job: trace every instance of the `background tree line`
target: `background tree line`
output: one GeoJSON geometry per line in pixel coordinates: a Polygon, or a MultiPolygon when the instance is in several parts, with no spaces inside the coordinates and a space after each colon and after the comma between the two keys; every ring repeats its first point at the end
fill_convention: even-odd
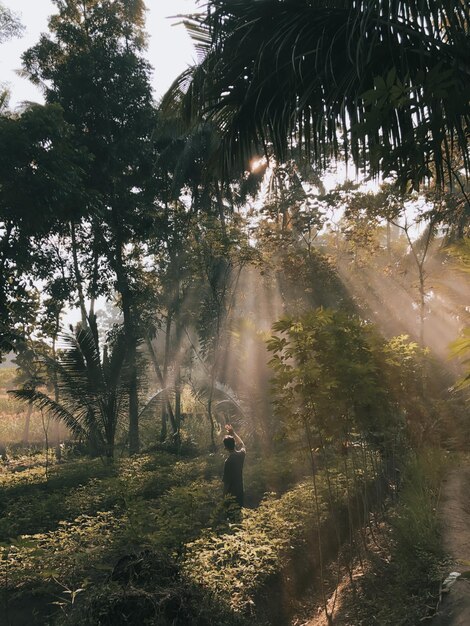
{"type": "MultiPolygon", "coordinates": [[[[311,100],[330,75],[311,77],[302,69],[303,47],[316,34],[316,20],[305,5],[308,27],[295,45],[293,61],[280,56],[293,47],[287,38],[278,52],[278,63],[258,91],[268,90],[276,98],[264,106],[262,98],[249,113],[238,103],[236,121],[225,115],[225,100],[256,89],[256,76],[242,77],[253,65],[251,46],[238,47],[239,22],[244,24],[244,42],[255,36],[246,17],[264,7],[222,3],[186,22],[201,52],[201,63],[177,79],[160,107],[153,101],[149,79],[151,68],[145,58],[144,4],[118,2],[56,2],[58,12],[50,19],[50,31],[22,56],[26,73],[45,90],[45,105],[28,105],[19,113],[2,110],[0,131],[4,148],[1,166],[1,305],[2,351],[22,353],[23,398],[71,415],[79,378],[89,398],[86,411],[74,426],[112,453],[117,432],[133,454],[139,450],[139,420],[159,414],[160,436],[179,445],[186,392],[206,416],[212,447],[220,420],[251,414],[254,435],[265,440],[276,419],[269,401],[269,369],[264,334],[281,315],[297,316],[319,307],[340,310],[377,324],[386,337],[407,333],[424,348],[432,335],[434,351],[440,359],[468,321],[464,277],[454,287],[458,242],[467,236],[466,145],[457,139],[451,156],[447,143],[465,122],[466,110],[441,115],[452,99],[442,85],[446,80],[457,90],[465,89],[463,67],[457,59],[452,71],[445,66],[461,56],[453,42],[466,43],[459,35],[468,17],[462,6],[451,20],[444,2],[428,19],[443,26],[423,32],[414,6],[389,8],[399,32],[381,22],[387,7],[374,3],[323,9],[331,27],[340,29],[350,50],[356,43],[362,55],[343,68],[338,40],[318,49],[316,64],[329,57],[336,85],[346,85],[349,73],[362,66],[357,80],[325,97],[326,110],[311,100]],[[387,159],[398,149],[402,157],[389,182],[371,191],[349,183],[325,188],[324,172],[351,157],[370,174],[391,172],[387,159]],[[407,55],[391,56],[380,72],[360,41],[367,29],[383,29],[391,50],[407,22],[407,55]],[[64,311],[76,305],[82,318],[62,357],[57,351],[64,311]],[[100,328],[97,299],[111,301],[119,312],[111,329],[100,328]],[[340,129],[319,127],[315,115],[334,120],[336,108],[347,101],[350,108],[340,129]],[[280,93],[290,93],[304,107],[293,125],[280,93]],[[424,36],[429,49],[416,64],[413,51],[424,36]],[[224,61],[235,48],[238,66],[228,71],[224,61]],[[245,367],[256,369],[252,383],[240,380],[245,367]],[[417,141],[433,118],[428,144],[417,141]],[[410,160],[421,163],[419,172],[407,170],[410,160]],[[409,143],[424,149],[418,161],[409,143]],[[410,121],[409,112],[413,106],[423,111],[410,121]],[[361,34],[356,29],[360,15],[366,20],[361,34]],[[437,135],[448,138],[437,152],[437,135]],[[281,77],[296,89],[281,89],[281,77]],[[427,181],[424,191],[408,192],[427,181]],[[128,425],[119,429],[125,411],[128,425]],[[125,389],[122,403],[114,395],[125,389]],[[234,148],[233,137],[243,138],[234,148]]],[[[13,16],[3,8],[4,37],[21,28],[13,16]]],[[[277,35],[266,31],[257,68],[277,35]]],[[[291,5],[286,1],[282,18],[287,20],[291,5]]],[[[262,23],[263,13],[252,24],[262,23]]]]}

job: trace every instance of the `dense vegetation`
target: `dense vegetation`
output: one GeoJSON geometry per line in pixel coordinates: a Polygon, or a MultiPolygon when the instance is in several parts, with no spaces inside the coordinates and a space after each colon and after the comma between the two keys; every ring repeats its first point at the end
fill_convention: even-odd
{"type": "MultiPolygon", "coordinates": [[[[0,358],[0,599],[7,624],[182,624],[289,624],[322,612],[329,624],[410,626],[430,617],[446,564],[438,517],[440,482],[469,444],[468,400],[469,156],[470,87],[468,61],[470,10],[463,2],[346,2],[218,0],[185,21],[201,59],[178,79],[158,106],[153,100],[146,49],[145,8],[142,0],[54,0],[56,12],[38,43],[23,53],[24,72],[44,90],[45,102],[9,111],[7,89],[0,101],[0,358]],[[245,509],[222,497],[222,431],[231,422],[246,444],[245,509]],[[81,320],[70,328],[65,320],[74,308],[81,320]],[[351,159],[358,171],[354,183],[346,174],[351,159]]],[[[17,17],[0,3],[0,42],[22,31],[17,17]]]]}

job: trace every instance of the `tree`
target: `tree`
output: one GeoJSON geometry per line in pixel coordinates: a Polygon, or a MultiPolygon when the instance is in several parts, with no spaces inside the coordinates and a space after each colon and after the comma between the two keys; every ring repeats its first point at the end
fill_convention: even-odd
{"type": "Polygon", "coordinates": [[[21,336],[21,331],[30,316],[36,316],[37,287],[33,278],[53,280],[52,268],[56,266],[53,247],[46,242],[63,233],[63,224],[70,220],[70,216],[77,213],[84,202],[83,175],[87,157],[82,150],[75,148],[71,142],[72,128],[66,122],[60,107],[54,104],[44,106],[34,105],[28,108],[19,116],[0,116],[0,140],[3,148],[0,157],[0,277],[0,353],[12,350],[21,336]]]}
{"type": "Polygon", "coordinates": [[[24,29],[18,17],[13,13],[6,7],[0,2],[0,44],[9,39],[16,36],[20,35],[24,29]]]}
{"type": "MultiPolygon", "coordinates": [[[[451,347],[452,353],[454,357],[459,357],[462,361],[465,370],[463,375],[458,384],[458,388],[467,388],[470,384],[470,369],[469,365],[470,361],[469,357],[470,351],[470,326],[463,329],[460,337],[454,341],[451,347]]],[[[459,261],[456,269],[465,275],[470,275],[470,243],[468,239],[464,239],[451,247],[451,254],[459,261]]]]}
{"type": "Polygon", "coordinates": [[[148,251],[152,254],[157,289],[156,304],[152,310],[144,304],[143,313],[149,333],[147,344],[158,380],[167,397],[163,404],[162,427],[162,438],[166,438],[168,417],[171,424],[173,437],[177,439],[181,418],[181,390],[190,369],[190,360],[197,351],[197,360],[210,380],[207,387],[211,391],[206,396],[213,441],[215,427],[212,411],[211,393],[215,392],[216,374],[215,367],[219,368],[223,351],[220,342],[224,324],[224,310],[233,295],[231,288],[236,282],[239,270],[232,271],[248,250],[243,232],[243,221],[236,211],[250,193],[254,193],[263,178],[255,175],[241,178],[236,171],[225,182],[221,181],[219,164],[215,160],[219,139],[212,124],[203,123],[192,129],[185,128],[180,117],[169,110],[160,114],[155,134],[158,153],[156,175],[163,182],[159,195],[162,205],[160,237],[148,237],[148,251]],[[206,350],[211,340],[219,344],[214,349],[206,350]],[[169,399],[174,395],[174,410],[169,399]]]}
{"type": "MultiPolygon", "coordinates": [[[[113,275],[113,287],[118,294],[123,313],[127,358],[131,374],[129,393],[129,447],[132,454],[139,449],[138,419],[138,388],[136,358],[138,335],[137,315],[134,304],[138,282],[136,275],[141,265],[134,244],[152,224],[154,217],[151,208],[154,201],[155,181],[152,176],[153,152],[152,134],[155,126],[155,117],[150,82],[150,67],[141,54],[145,44],[143,28],[144,3],[139,1],[132,2],[101,0],[70,1],[54,0],[59,12],[50,19],[51,35],[43,35],[39,43],[24,54],[24,65],[33,80],[44,87],[47,101],[61,105],[66,120],[74,130],[74,144],[90,155],[92,162],[86,171],[85,184],[93,197],[83,212],[92,223],[93,243],[89,249],[91,259],[100,253],[106,258],[113,275]]],[[[74,218],[69,222],[72,228],[79,220],[74,218]]]]}
{"type": "Polygon", "coordinates": [[[56,380],[60,395],[60,400],[52,398],[39,386],[39,381],[35,380],[33,385],[28,383],[21,389],[9,392],[15,397],[48,412],[54,419],[62,421],[74,435],[87,441],[91,451],[104,456],[109,460],[113,459],[117,424],[128,411],[128,382],[124,365],[126,353],[125,341],[122,335],[118,336],[112,346],[105,346],[102,356],[99,347],[97,329],[92,320],[91,328],[78,328],[75,334],[64,337],[65,349],[57,360],[45,355],[39,356],[39,361],[44,369],[56,380]]]}
{"type": "MultiPolygon", "coordinates": [[[[18,17],[0,2],[0,44],[13,37],[20,36],[24,29],[18,17]]],[[[0,115],[7,108],[10,94],[8,88],[0,82],[0,115]]]]}
{"type": "Polygon", "coordinates": [[[357,167],[373,174],[397,172],[401,183],[416,186],[433,176],[438,184],[452,177],[450,155],[457,152],[467,173],[470,165],[466,129],[470,116],[470,84],[469,47],[470,7],[464,2],[441,0],[417,0],[393,2],[386,0],[333,0],[328,2],[313,0],[211,0],[205,12],[186,20],[203,56],[202,61],[182,74],[174,84],[169,96],[179,98],[184,90],[183,109],[190,119],[211,119],[221,131],[221,152],[228,164],[234,161],[240,164],[255,144],[259,150],[273,151],[279,161],[286,161],[292,147],[303,145],[310,159],[320,167],[342,151],[357,167]]]}
{"type": "MultiPolygon", "coordinates": [[[[44,378],[44,367],[42,361],[37,357],[41,354],[46,356],[51,351],[48,345],[41,341],[36,341],[28,336],[27,340],[20,342],[17,348],[17,354],[14,361],[17,367],[16,375],[14,381],[14,385],[21,385],[23,389],[27,389],[35,392],[39,386],[43,384],[44,378]]],[[[29,401],[26,415],[22,441],[23,445],[29,445],[29,440],[30,424],[33,407],[33,402],[29,401]]]]}
{"type": "Polygon", "coordinates": [[[454,232],[453,228],[457,219],[460,229],[464,224],[463,216],[455,209],[455,193],[446,194],[435,190],[427,190],[426,194],[403,194],[392,184],[382,184],[378,190],[363,192],[357,186],[346,183],[325,196],[325,200],[339,217],[336,237],[325,237],[326,246],[335,248],[338,268],[343,278],[367,312],[362,313],[375,320],[388,335],[406,332],[419,339],[421,346],[427,344],[446,358],[447,347],[457,326],[461,326],[466,316],[464,308],[458,299],[457,289],[448,289],[447,283],[456,281],[455,274],[449,267],[449,255],[446,247],[454,232]],[[442,318],[443,308],[447,314],[446,324],[442,318]]]}
{"type": "Polygon", "coordinates": [[[286,317],[273,324],[274,335],[268,342],[268,349],[273,355],[270,364],[274,372],[273,387],[277,409],[283,417],[286,430],[292,425],[306,431],[309,439],[311,433],[317,443],[331,442],[337,445],[354,437],[360,437],[384,450],[389,443],[393,425],[386,396],[386,388],[380,374],[376,353],[380,343],[372,328],[358,318],[347,313],[325,309],[317,309],[297,319],[286,317]]]}

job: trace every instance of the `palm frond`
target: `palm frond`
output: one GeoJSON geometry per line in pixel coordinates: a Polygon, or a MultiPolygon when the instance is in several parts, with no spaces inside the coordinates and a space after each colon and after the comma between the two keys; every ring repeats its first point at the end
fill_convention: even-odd
{"type": "Polygon", "coordinates": [[[149,413],[153,413],[156,409],[160,407],[166,403],[169,391],[166,389],[161,389],[152,396],[141,409],[139,413],[139,418],[144,417],[149,413]]]}
{"type": "Polygon", "coordinates": [[[216,380],[213,384],[210,381],[206,380],[193,386],[193,393],[196,399],[201,402],[207,402],[210,397],[215,407],[222,408],[231,408],[233,409],[242,416],[245,417],[247,412],[242,401],[233,390],[227,385],[216,380]]]}
{"type": "Polygon", "coordinates": [[[110,356],[101,360],[97,336],[93,329],[85,329],[79,328],[74,335],[63,335],[62,340],[63,348],[58,359],[45,356],[40,358],[57,390],[60,401],[56,401],[36,389],[22,389],[9,392],[19,399],[31,402],[41,410],[47,410],[54,419],[61,420],[75,435],[87,437],[108,454],[114,444],[114,437],[117,425],[128,409],[128,378],[125,365],[126,351],[124,337],[118,334],[113,344],[110,356]]]}
{"type": "Polygon", "coordinates": [[[395,171],[404,180],[415,186],[432,175],[440,185],[448,173],[445,155],[457,151],[465,169],[469,173],[468,129],[470,124],[470,5],[464,0],[287,0],[212,0],[206,17],[192,17],[191,30],[206,45],[210,34],[211,44],[200,64],[186,72],[173,84],[168,99],[178,91],[186,117],[211,119],[220,131],[227,164],[243,164],[255,145],[258,150],[270,144],[279,161],[285,161],[292,146],[303,146],[307,155],[316,165],[325,166],[329,159],[344,152],[360,170],[365,168],[372,174],[395,171]]]}
{"type": "Polygon", "coordinates": [[[82,427],[83,416],[72,414],[68,409],[39,390],[27,389],[20,389],[18,390],[11,390],[7,392],[17,399],[31,403],[40,410],[45,410],[55,419],[62,422],[77,436],[82,436],[86,434],[86,429],[82,427]]]}

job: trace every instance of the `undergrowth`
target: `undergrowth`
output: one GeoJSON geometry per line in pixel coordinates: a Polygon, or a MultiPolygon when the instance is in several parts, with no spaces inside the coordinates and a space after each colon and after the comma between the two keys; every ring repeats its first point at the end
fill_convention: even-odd
{"type": "MultiPolygon", "coordinates": [[[[262,503],[256,508],[239,511],[221,498],[220,474],[224,459],[219,455],[182,459],[162,452],[121,460],[111,467],[92,461],[76,461],[50,467],[47,474],[42,466],[3,476],[0,525],[0,587],[1,599],[15,626],[26,601],[31,603],[30,625],[65,623],[110,624],[233,624],[262,623],[263,616],[254,610],[258,595],[279,576],[295,551],[304,549],[315,534],[315,516],[311,480],[292,486],[307,470],[297,457],[263,461],[247,458],[246,489],[253,501],[262,503]],[[262,493],[277,487],[278,491],[262,499],[262,493]]],[[[321,469],[317,475],[322,523],[326,523],[332,506],[344,506],[347,490],[340,473],[336,477],[335,503],[327,504],[327,485],[321,469]]]]}
{"type": "Polygon", "coordinates": [[[391,503],[379,528],[375,529],[374,543],[365,558],[365,573],[357,579],[336,619],[346,626],[368,626],[375,624],[382,626],[415,626],[432,616],[438,601],[440,583],[443,579],[446,568],[446,557],[442,547],[442,529],[440,525],[438,512],[442,480],[452,466],[452,459],[444,452],[433,449],[410,454],[403,466],[397,502],[391,503]]]}

